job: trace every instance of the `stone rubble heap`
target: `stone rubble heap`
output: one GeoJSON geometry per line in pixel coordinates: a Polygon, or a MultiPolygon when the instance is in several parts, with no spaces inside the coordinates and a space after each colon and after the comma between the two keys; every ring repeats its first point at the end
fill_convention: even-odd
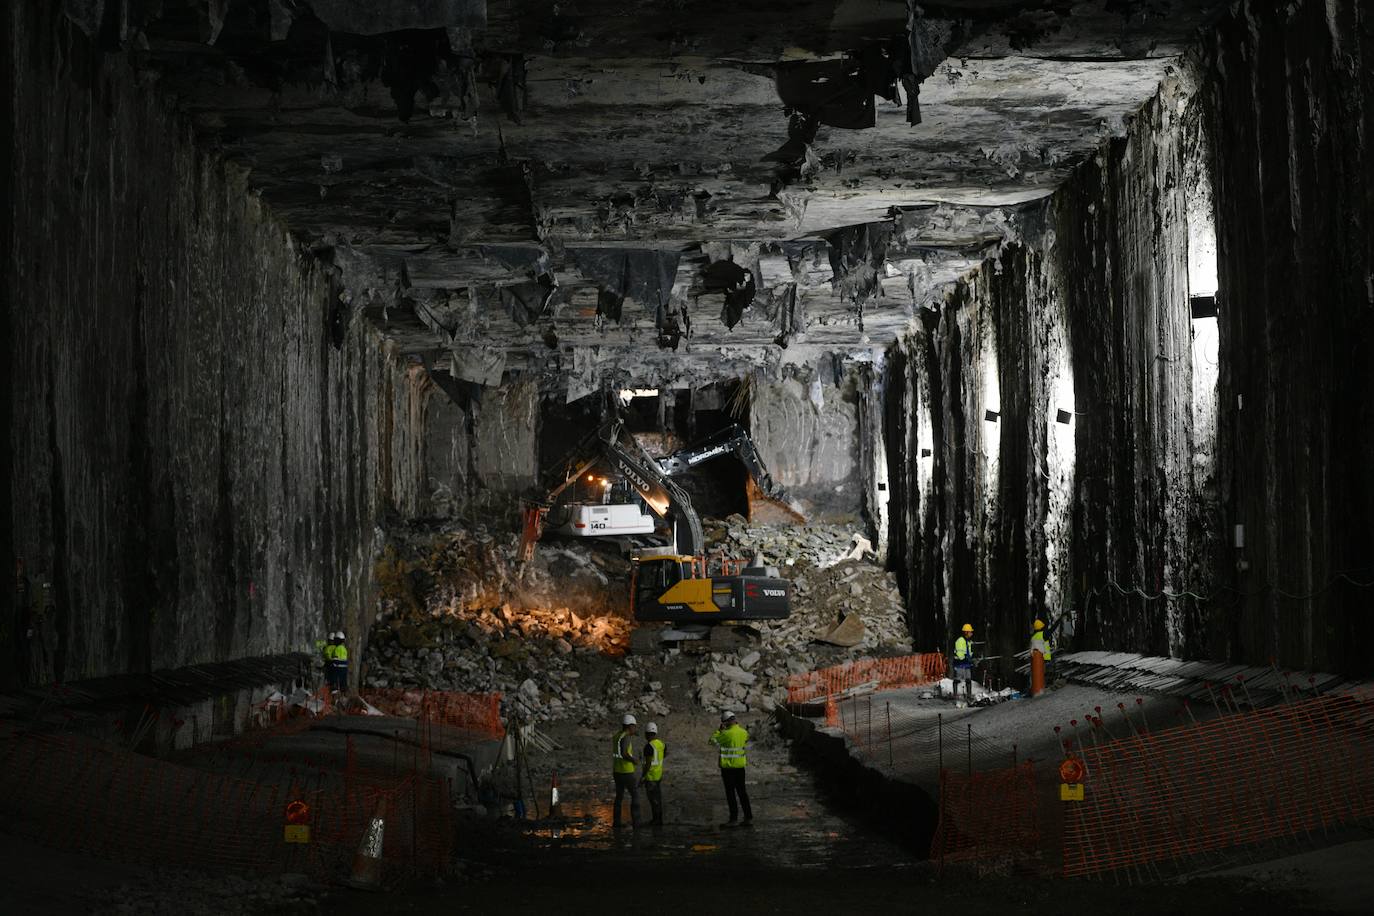
{"type": "Polygon", "coordinates": [[[697,700],[702,706],[769,711],[786,700],[787,677],[861,657],[899,655],[912,652],[903,601],[892,575],[863,556],[866,539],[857,539],[850,527],[813,525],[801,527],[749,526],[740,516],[733,516],[710,528],[707,541],[731,554],[750,559],[760,554],[766,565],[777,567],[780,575],[792,581],[792,612],[786,621],[761,621],[750,625],[761,634],[757,645],[728,653],[715,653],[697,669],[697,700]],[[847,648],[827,645],[816,641],[848,615],[856,615],[863,624],[863,636],[855,646],[847,648]]]}
{"type": "Polygon", "coordinates": [[[519,574],[516,538],[477,531],[407,532],[378,568],[381,599],[365,662],[363,687],[414,687],[461,692],[499,692],[504,696],[504,714],[518,713],[533,722],[567,720],[599,725],[625,709],[665,716],[674,706],[694,702],[706,707],[769,711],[785,700],[788,676],[866,656],[903,654],[911,651],[902,601],[891,576],[861,554],[866,543],[845,526],[751,526],[734,516],[708,528],[708,550],[747,560],[759,555],[793,584],[790,619],[751,624],[759,639],[732,651],[712,651],[704,641],[681,646],[694,666],[690,697],[665,690],[662,673],[672,654],[626,655],[633,626],[626,609],[630,566],[607,542],[540,545],[534,562],[519,574]],[[852,648],[828,645],[817,641],[848,615],[862,622],[861,636],[852,648]]]}
{"type": "Polygon", "coordinates": [[[369,638],[363,687],[416,687],[446,691],[503,694],[503,715],[517,714],[528,721],[572,720],[599,724],[627,705],[665,715],[670,709],[645,659],[625,657],[632,625],[625,611],[630,565],[606,542],[580,544],[540,543],[533,561],[520,571],[517,537],[491,534],[481,528],[469,531],[403,531],[379,569],[381,596],[378,619],[369,638]]]}
{"type": "Polygon", "coordinates": [[[872,546],[849,526],[810,524],[802,526],[762,525],[752,526],[741,515],[732,515],[721,521],[709,521],[706,528],[707,542],[710,549],[723,548],[727,554],[749,559],[761,553],[769,565],[777,565],[784,576],[788,575],[787,569],[799,564],[822,569],[832,566],[842,558],[853,553],[858,539],[861,546],[872,546]]]}
{"type": "Polygon", "coordinates": [[[373,627],[364,687],[414,686],[447,691],[503,694],[503,712],[537,722],[566,719],[598,723],[628,703],[666,715],[669,705],[656,695],[647,658],[624,658],[631,622],[621,617],[583,617],[569,609],[515,608],[506,603],[498,608],[448,613],[418,625],[394,617],[373,627]],[[589,684],[583,680],[584,671],[618,658],[617,674],[589,684]]]}

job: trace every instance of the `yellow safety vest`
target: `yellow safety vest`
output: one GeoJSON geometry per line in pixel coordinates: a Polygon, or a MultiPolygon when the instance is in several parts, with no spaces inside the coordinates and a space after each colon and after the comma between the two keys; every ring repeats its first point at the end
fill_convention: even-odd
{"type": "Polygon", "coordinates": [[[623,774],[633,774],[635,770],[635,764],[632,753],[632,748],[629,742],[625,741],[629,736],[628,731],[622,730],[616,734],[613,747],[613,772],[623,774]],[[622,754],[622,744],[627,750],[622,754]]]}
{"type": "Polygon", "coordinates": [[[348,651],[345,645],[336,645],[334,648],[333,659],[337,661],[346,662],[348,661],[348,651]]]}
{"type": "Polygon", "coordinates": [[[1051,661],[1051,648],[1045,636],[1043,631],[1034,631],[1031,636],[1030,647],[1031,651],[1040,651],[1044,660],[1051,661]]]}
{"type": "Polygon", "coordinates": [[[955,657],[956,661],[971,661],[973,652],[971,641],[962,636],[956,638],[955,647],[955,657]]]}
{"type": "Polygon", "coordinates": [[[329,661],[333,659],[335,646],[331,643],[325,643],[322,648],[322,656],[324,660],[329,661]]]}
{"type": "Polygon", "coordinates": [[[657,782],[662,779],[663,769],[663,761],[665,753],[665,744],[655,737],[648,742],[647,747],[648,768],[644,777],[646,781],[657,782]]]}
{"type": "Polygon", "coordinates": [[[719,764],[721,768],[744,768],[746,764],[746,757],[745,748],[748,741],[748,732],[737,723],[725,729],[718,730],[712,735],[711,742],[717,745],[719,752],[719,764]]]}

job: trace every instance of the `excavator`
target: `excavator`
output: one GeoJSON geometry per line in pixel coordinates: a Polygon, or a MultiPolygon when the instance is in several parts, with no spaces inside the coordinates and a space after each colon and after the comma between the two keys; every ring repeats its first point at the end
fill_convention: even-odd
{"type": "MultiPolygon", "coordinates": [[[[627,484],[630,492],[658,517],[672,520],[672,545],[638,551],[632,558],[631,598],[635,619],[645,622],[663,622],[677,625],[786,618],[790,612],[791,585],[773,567],[751,566],[721,557],[707,558],[703,528],[689,496],[671,476],[730,451],[740,456],[763,494],[781,501],[786,495],[772,480],[744,429],[734,427],[659,461],[648,455],[626,431],[620,417],[612,415],[571,450],[561,468],[562,480],[552,480],[539,497],[530,500],[524,513],[521,560],[527,563],[543,530],[545,520],[560,495],[592,469],[603,465],[627,484]]],[[[590,535],[618,533],[609,529],[588,529],[590,535]]],[[[576,505],[574,514],[601,507],[576,505]]]]}

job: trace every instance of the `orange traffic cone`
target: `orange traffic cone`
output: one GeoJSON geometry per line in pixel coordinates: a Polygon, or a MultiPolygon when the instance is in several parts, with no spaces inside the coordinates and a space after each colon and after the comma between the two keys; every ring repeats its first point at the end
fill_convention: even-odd
{"type": "Polygon", "coordinates": [[[386,801],[384,797],[379,802],[375,813],[364,832],[354,859],[350,876],[343,883],[355,888],[366,890],[380,890],[381,886],[384,825],[386,814],[386,801]]]}

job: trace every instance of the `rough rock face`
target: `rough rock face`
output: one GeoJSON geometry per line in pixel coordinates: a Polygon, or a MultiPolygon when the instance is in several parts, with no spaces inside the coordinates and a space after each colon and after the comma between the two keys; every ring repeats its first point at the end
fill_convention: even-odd
{"type": "Polygon", "coordinates": [[[304,253],[249,189],[243,173],[201,153],[169,107],[138,87],[123,55],[102,55],[50,4],[21,3],[10,6],[6,52],[14,59],[14,123],[20,125],[5,223],[18,227],[8,264],[5,403],[13,464],[6,469],[6,534],[35,588],[49,581],[52,604],[31,639],[6,587],[4,678],[53,681],[276,652],[305,645],[325,629],[344,627],[356,639],[370,604],[368,576],[379,519],[385,510],[418,511],[423,475],[414,419],[423,383],[370,328],[331,300],[331,279],[323,265],[304,253]]]}
{"type": "Polygon", "coordinates": [[[855,373],[842,378],[840,387],[831,379],[822,379],[820,370],[806,376],[784,378],[776,382],[760,381],[754,385],[751,407],[751,427],[764,461],[777,482],[788,489],[789,496],[801,504],[808,519],[857,517],[861,504],[860,482],[862,475],[857,445],[858,397],[855,373]]]}
{"type": "Polygon", "coordinates": [[[1374,161],[1369,148],[1374,132],[1374,10],[1368,3],[1304,1],[1280,6],[1250,1],[1223,22],[1207,52],[1210,76],[1206,124],[1212,139],[1220,274],[1220,421],[1221,491],[1228,510],[1222,581],[1233,587],[1234,608],[1208,627],[1212,648],[1249,660],[1355,673],[1374,673],[1374,620],[1369,613],[1374,579],[1374,375],[1369,365],[1374,339],[1374,161]],[[1244,550],[1233,550],[1230,525],[1244,525],[1244,550]]]}
{"type": "Polygon", "coordinates": [[[1073,609],[1075,628],[1087,642],[1158,653],[1181,652],[1186,640],[1182,601],[1162,606],[1122,592],[1199,589],[1198,575],[1189,569],[1191,472],[1192,379],[1180,104],[1188,101],[1185,83],[1172,78],[1139,114],[1124,141],[1103,146],[1042,209],[1043,223],[973,274],[901,344],[889,367],[889,450],[901,518],[893,526],[893,553],[903,568],[917,641],[947,644],[957,626],[970,621],[998,655],[1023,649],[1032,617],[1073,609]]]}
{"type": "MultiPolygon", "coordinates": [[[[910,606],[916,642],[949,638],[960,622],[973,622],[1001,653],[1023,648],[1032,614],[1069,612],[1079,645],[1367,674],[1374,518],[1374,377],[1366,362],[1374,331],[1374,183],[1369,178],[1371,19],[1361,4],[1312,1],[1275,11],[1259,3],[1238,5],[1191,63],[1177,67],[1132,122],[1125,138],[1106,143],[1043,205],[1039,227],[1028,215],[1022,237],[974,272],[893,349],[887,362],[887,440],[895,511],[889,542],[910,606]],[[1209,232],[1215,203],[1220,353],[1201,350],[1204,327],[1192,314],[1189,279],[1190,232],[1209,232]]],[[[1194,260],[1211,252],[1194,243],[1194,260]]]]}

